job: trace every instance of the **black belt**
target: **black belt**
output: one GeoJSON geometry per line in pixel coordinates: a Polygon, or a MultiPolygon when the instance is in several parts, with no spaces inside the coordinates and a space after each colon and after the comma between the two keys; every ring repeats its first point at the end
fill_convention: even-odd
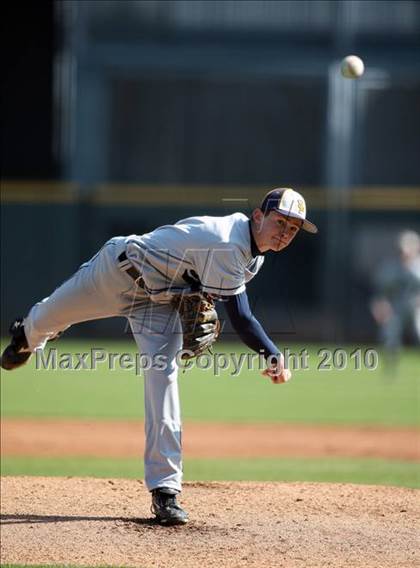
{"type": "Polygon", "coordinates": [[[144,282],[142,278],[140,278],[140,274],[138,270],[131,264],[125,252],[122,252],[118,257],[118,261],[121,263],[128,263],[127,268],[125,266],[121,266],[121,269],[127,273],[132,279],[136,281],[139,286],[144,287],[144,282]]]}

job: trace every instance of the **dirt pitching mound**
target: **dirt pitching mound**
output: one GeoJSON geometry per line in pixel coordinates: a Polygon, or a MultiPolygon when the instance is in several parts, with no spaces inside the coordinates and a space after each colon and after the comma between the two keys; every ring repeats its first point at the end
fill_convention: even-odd
{"type": "Polygon", "coordinates": [[[150,499],[143,483],[138,481],[68,478],[5,477],[2,481],[1,558],[3,563],[38,564],[59,564],[85,566],[111,565],[146,568],[231,567],[343,567],[415,567],[420,561],[417,537],[419,528],[420,508],[418,502],[418,491],[404,488],[306,483],[186,483],[181,501],[189,512],[191,521],[186,527],[160,528],[149,516],[150,499]]]}

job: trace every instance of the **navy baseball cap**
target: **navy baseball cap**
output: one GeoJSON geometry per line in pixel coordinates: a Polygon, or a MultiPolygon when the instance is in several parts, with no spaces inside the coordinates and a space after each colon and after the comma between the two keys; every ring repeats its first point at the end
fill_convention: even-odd
{"type": "Polygon", "coordinates": [[[318,229],[316,225],[306,219],[306,205],[305,200],[302,195],[290,188],[277,188],[270,191],[264,198],[261,205],[261,210],[265,214],[272,210],[287,216],[302,220],[302,228],[308,232],[313,233],[317,233],[318,229]]]}

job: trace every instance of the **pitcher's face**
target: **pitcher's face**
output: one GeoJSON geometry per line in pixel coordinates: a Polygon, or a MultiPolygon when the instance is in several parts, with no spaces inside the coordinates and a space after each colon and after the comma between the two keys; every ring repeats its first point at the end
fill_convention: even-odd
{"type": "Polygon", "coordinates": [[[275,211],[270,211],[268,215],[264,216],[260,209],[253,213],[255,226],[254,237],[259,250],[263,252],[270,250],[277,252],[287,247],[298,233],[302,225],[302,221],[282,214],[275,211]]]}

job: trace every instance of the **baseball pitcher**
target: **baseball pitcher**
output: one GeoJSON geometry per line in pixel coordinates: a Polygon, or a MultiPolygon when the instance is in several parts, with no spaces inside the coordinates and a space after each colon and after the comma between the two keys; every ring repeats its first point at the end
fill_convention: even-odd
{"type": "Polygon", "coordinates": [[[179,355],[189,358],[201,353],[215,341],[220,331],[215,302],[222,300],[233,327],[245,345],[267,358],[267,368],[262,372],[276,384],[286,383],[291,377],[291,372],[285,368],[283,356],[251,312],[245,286],[261,269],[266,251],[281,251],[290,244],[300,229],[316,234],[317,227],[306,219],[306,206],[303,196],[288,187],[270,191],[249,218],[241,212],[219,217],[204,216],[192,217],[156,229],[150,233],[111,238],[91,260],[81,265],[75,274],[48,297],[33,306],[26,317],[15,320],[10,329],[12,339],[2,354],[1,367],[10,371],[26,363],[36,349],[43,349],[48,341],[56,338],[71,325],[84,321],[117,316],[126,316],[140,352],[149,356],[164,355],[166,364],[153,366],[144,372],[145,406],[145,483],[152,495],[152,510],[160,524],[170,525],[187,523],[188,516],[178,503],[176,497],[182,488],[181,421],[177,379],[179,355]]]}

